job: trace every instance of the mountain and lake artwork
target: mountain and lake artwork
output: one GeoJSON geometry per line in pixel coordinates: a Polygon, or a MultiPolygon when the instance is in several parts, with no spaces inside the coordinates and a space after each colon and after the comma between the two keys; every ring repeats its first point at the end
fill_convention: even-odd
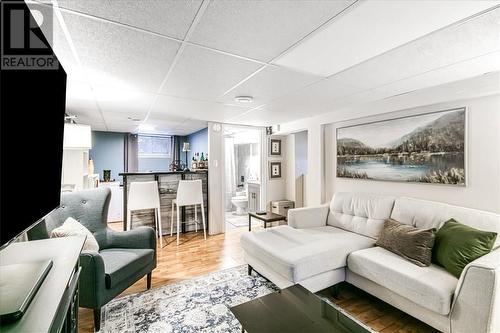
{"type": "Polygon", "coordinates": [[[443,184],[465,185],[465,125],[466,113],[465,108],[456,109],[352,126],[337,129],[337,177],[391,181],[443,184]]]}

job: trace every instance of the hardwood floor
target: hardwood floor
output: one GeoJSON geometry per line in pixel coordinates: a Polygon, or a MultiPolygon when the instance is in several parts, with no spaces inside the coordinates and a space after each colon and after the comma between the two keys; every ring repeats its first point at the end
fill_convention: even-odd
{"type": "Polygon", "coordinates": [[[323,295],[328,296],[331,301],[340,306],[360,321],[366,324],[374,330],[383,333],[438,333],[439,331],[384,302],[369,294],[347,283],[340,285],[340,293],[338,299],[333,298],[328,290],[324,290],[320,292],[323,295]]]}
{"type": "MultiPolygon", "coordinates": [[[[240,238],[243,233],[248,232],[246,228],[232,229],[226,233],[208,237],[205,242],[202,233],[189,233],[181,235],[181,244],[176,246],[175,237],[164,237],[164,249],[158,248],[158,261],[157,266],[152,275],[152,288],[188,279],[224,269],[244,264],[243,255],[240,245],[240,238]]],[[[352,286],[346,285],[341,287],[339,300],[331,299],[354,316],[374,329],[383,333],[433,333],[438,331],[366,293],[352,286]]],[[[80,308],[79,313],[80,318],[79,323],[80,333],[93,333],[93,317],[92,310],[80,308]]],[[[144,277],[122,293],[119,297],[146,290],[146,278],[144,277]]],[[[121,223],[114,223],[110,225],[114,229],[121,230],[121,223]]],[[[255,226],[256,230],[261,227],[255,226]]]]}

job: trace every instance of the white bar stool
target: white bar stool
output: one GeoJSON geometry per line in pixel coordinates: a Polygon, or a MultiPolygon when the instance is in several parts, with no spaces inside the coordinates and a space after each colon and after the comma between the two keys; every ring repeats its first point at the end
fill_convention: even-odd
{"type": "Polygon", "coordinates": [[[127,230],[131,230],[131,216],[133,211],[147,209],[154,209],[155,213],[154,217],[155,221],[156,236],[160,238],[160,247],[163,247],[162,236],[161,215],[159,195],[158,185],[157,181],[149,181],[145,182],[131,182],[128,195],[127,208],[127,230]]]}
{"type": "Polygon", "coordinates": [[[197,233],[197,226],[199,222],[197,212],[197,205],[201,205],[202,222],[204,235],[205,241],[206,239],[205,215],[204,206],[202,188],[202,180],[180,180],[178,186],[176,199],[172,200],[171,228],[171,236],[173,235],[173,231],[174,213],[175,205],[177,205],[177,245],[179,245],[180,219],[180,207],[185,206],[194,205],[195,213],[195,230],[197,233]]]}

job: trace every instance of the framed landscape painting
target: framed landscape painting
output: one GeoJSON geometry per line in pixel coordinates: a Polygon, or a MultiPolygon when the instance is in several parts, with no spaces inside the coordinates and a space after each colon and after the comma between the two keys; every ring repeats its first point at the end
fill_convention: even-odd
{"type": "Polygon", "coordinates": [[[465,166],[466,162],[466,111],[464,107],[458,109],[448,110],[340,128],[336,132],[337,152],[337,177],[389,181],[445,184],[465,186],[466,182],[465,166]]]}

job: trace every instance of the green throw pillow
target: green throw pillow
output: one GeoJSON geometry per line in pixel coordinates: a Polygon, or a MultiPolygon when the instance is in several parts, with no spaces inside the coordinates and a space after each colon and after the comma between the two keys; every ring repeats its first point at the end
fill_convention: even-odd
{"type": "Polygon", "coordinates": [[[443,267],[449,272],[458,278],[467,264],[482,256],[491,252],[497,236],[495,232],[482,231],[465,225],[458,222],[451,218],[437,231],[433,251],[432,262],[443,267]]]}

